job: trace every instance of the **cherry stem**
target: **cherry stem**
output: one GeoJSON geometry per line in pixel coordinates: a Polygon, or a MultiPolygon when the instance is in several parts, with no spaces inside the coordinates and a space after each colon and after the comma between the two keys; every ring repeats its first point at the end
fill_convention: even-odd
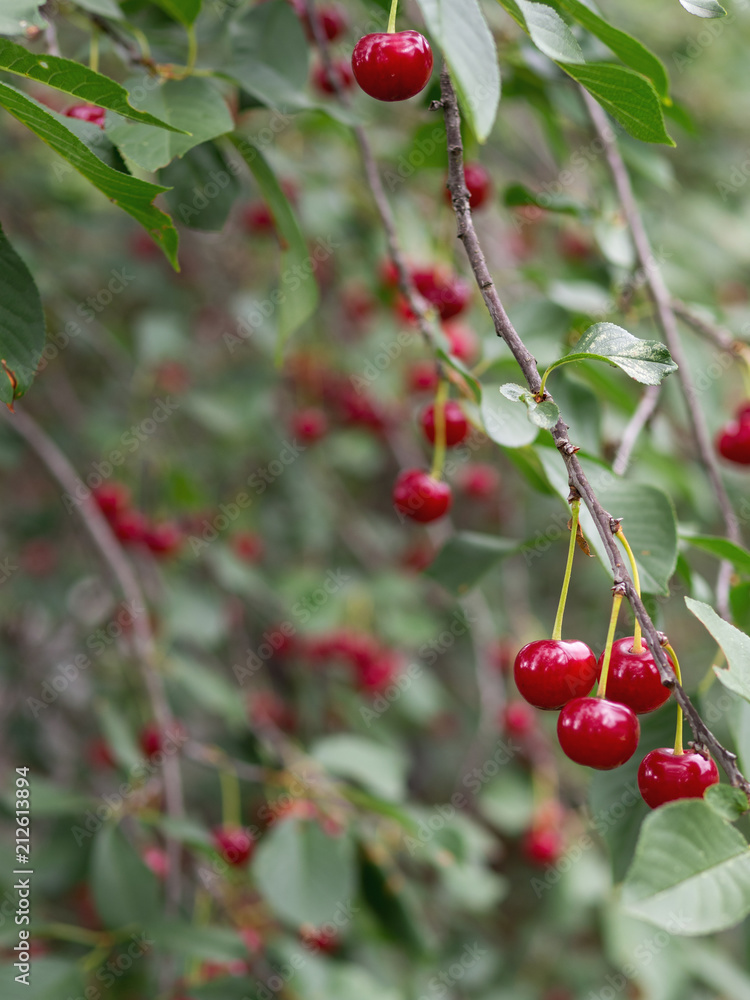
{"type": "Polygon", "coordinates": [[[222,822],[225,827],[238,828],[242,826],[239,782],[235,772],[222,768],[219,772],[221,787],[222,809],[222,822]]]}
{"type": "MultiPolygon", "coordinates": [[[[617,536],[625,549],[629,559],[632,574],[633,582],[637,595],[641,597],[641,587],[639,573],[636,561],[632,550],[620,525],[617,532],[617,536]]],[[[639,655],[642,651],[642,631],[639,619],[635,618],[634,633],[633,652],[639,655]]]]}
{"type": "MultiPolygon", "coordinates": [[[[677,720],[674,752],[675,756],[684,754],[683,741],[683,711],[681,706],[678,702],[677,709],[677,720]]],[[[678,659],[673,648],[669,643],[663,646],[673,662],[675,675],[679,684],[682,685],[682,680],[680,667],[678,659]]]]}
{"type": "Polygon", "coordinates": [[[447,380],[441,378],[436,394],[434,408],[434,417],[435,437],[432,469],[430,474],[435,479],[441,479],[446,453],[446,429],[445,406],[449,391],[449,384],[447,380]]]}
{"type": "Polygon", "coordinates": [[[388,22],[387,33],[394,33],[395,31],[396,20],[398,5],[398,0],[392,0],[388,22]]]}
{"type": "Polygon", "coordinates": [[[612,610],[606,642],[600,679],[596,697],[605,698],[612,649],[617,622],[623,597],[623,594],[615,593],[613,599],[613,603],[612,610]]]}
{"type": "Polygon", "coordinates": [[[187,63],[185,69],[185,75],[188,76],[193,72],[197,60],[198,48],[197,37],[195,28],[192,24],[187,27],[188,53],[187,63]]]}
{"type": "Polygon", "coordinates": [[[572,518],[570,539],[566,569],[552,635],[553,641],[559,641],[562,636],[562,627],[572,570],[573,561],[576,545],[579,519],[580,499],[576,499],[571,504],[572,518]]]}
{"type": "Polygon", "coordinates": [[[742,364],[741,371],[743,383],[745,390],[746,396],[750,397],[750,352],[745,344],[743,345],[741,350],[740,357],[742,364]]]}
{"type": "Polygon", "coordinates": [[[98,72],[99,66],[99,35],[98,30],[95,26],[91,32],[89,51],[89,68],[94,72],[98,72]]]}

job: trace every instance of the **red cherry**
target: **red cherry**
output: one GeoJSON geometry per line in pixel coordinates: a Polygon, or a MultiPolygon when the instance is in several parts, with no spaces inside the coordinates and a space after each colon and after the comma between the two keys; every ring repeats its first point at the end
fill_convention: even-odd
{"type": "Polygon", "coordinates": [[[241,828],[224,826],[215,828],[212,832],[212,837],[214,845],[226,863],[238,867],[245,865],[249,861],[255,846],[255,842],[252,836],[245,830],[241,828]]]}
{"type": "Polygon", "coordinates": [[[251,563],[258,561],[262,557],[264,550],[264,544],[260,536],[251,532],[238,532],[231,538],[231,546],[234,553],[237,557],[243,561],[251,563]]]}
{"type": "Polygon", "coordinates": [[[144,726],[139,735],[139,744],[145,756],[151,758],[161,751],[180,746],[187,737],[186,731],[181,722],[175,720],[171,729],[164,733],[152,722],[144,726]]]}
{"type": "MultiPolygon", "coordinates": [[[[464,171],[465,184],[469,194],[470,208],[474,211],[478,210],[492,197],[492,184],[489,172],[480,164],[465,164],[464,171]]],[[[452,198],[450,192],[446,187],[446,201],[452,205],[452,198]]]]}
{"type": "Polygon", "coordinates": [[[328,421],[324,411],[311,407],[296,412],[291,419],[291,431],[305,443],[313,443],[324,437],[328,429],[328,421]]]}
{"type": "Polygon", "coordinates": [[[261,201],[253,201],[244,208],[242,215],[242,221],[245,228],[249,233],[266,235],[273,232],[275,228],[274,219],[270,209],[266,203],[261,201]]]}
{"type": "Polygon", "coordinates": [[[115,767],[116,763],[109,746],[105,740],[100,737],[96,737],[90,743],[88,749],[88,759],[93,766],[99,768],[110,768],[115,767]]]}
{"type": "Polygon", "coordinates": [[[516,700],[508,703],[504,708],[501,714],[501,723],[506,733],[511,736],[522,737],[529,736],[536,728],[536,718],[529,705],[524,702],[516,700]]]}
{"type": "Polygon", "coordinates": [[[406,100],[418,94],[428,84],[433,66],[433,55],[429,44],[424,36],[413,30],[391,33],[376,33],[363,36],[356,44],[352,57],[352,69],[358,84],[370,97],[387,102],[406,100]]]}
{"type": "Polygon", "coordinates": [[[400,473],[393,488],[392,499],[397,510],[404,515],[421,523],[433,522],[447,513],[451,506],[452,498],[450,487],[444,481],[433,478],[428,472],[418,469],[409,469],[400,473]]]}
{"type": "MultiPolygon", "coordinates": [[[[334,79],[338,81],[339,87],[345,91],[351,89],[354,83],[354,75],[349,61],[345,59],[335,59],[331,67],[334,79]]],[[[327,95],[335,95],[337,91],[334,81],[324,65],[320,63],[313,68],[313,84],[320,93],[327,95]]]]}
{"type": "MultiPolygon", "coordinates": [[[[649,649],[643,643],[641,654],[633,653],[634,638],[630,636],[618,640],[613,644],[607,681],[606,695],[608,699],[626,705],[637,714],[646,714],[659,708],[669,697],[669,690],[662,685],[657,665],[649,649]]],[[[598,676],[600,676],[604,657],[603,652],[598,662],[598,676]]],[[[674,667],[670,657],[669,662],[674,667]]]]}
{"type": "Polygon", "coordinates": [[[570,701],[588,693],[596,677],[596,659],[590,648],[582,641],[548,640],[538,640],[524,646],[517,654],[514,665],[514,679],[519,692],[531,705],[544,710],[558,710],[570,701]]]}
{"type": "Polygon", "coordinates": [[[348,19],[344,10],[339,5],[328,5],[320,8],[318,14],[325,36],[328,41],[335,41],[345,32],[348,26],[348,19]]]}
{"type": "Polygon", "coordinates": [[[379,270],[381,284],[387,289],[394,289],[398,287],[399,281],[399,272],[394,262],[390,258],[386,258],[381,262],[379,270]]]}
{"type": "Polygon", "coordinates": [[[334,401],[344,423],[351,426],[361,426],[375,432],[383,431],[388,422],[388,416],[377,402],[364,393],[358,393],[350,383],[337,388],[334,395],[334,401]]]}
{"type": "Polygon", "coordinates": [[[358,681],[361,689],[370,692],[379,692],[385,690],[394,680],[400,672],[401,666],[400,657],[392,650],[383,650],[374,658],[360,665],[358,671],[358,681]]]}
{"type": "Polygon", "coordinates": [[[410,391],[416,393],[434,391],[437,387],[439,379],[437,368],[433,361],[419,361],[414,363],[407,373],[407,386],[410,391]]]}
{"type": "Polygon", "coordinates": [[[740,420],[730,421],[720,432],[717,438],[716,445],[718,452],[726,459],[736,464],[745,465],[750,465],[750,421],[744,418],[740,420]]]}
{"type": "MultiPolygon", "coordinates": [[[[459,403],[453,400],[449,400],[445,403],[444,412],[445,440],[446,446],[451,447],[458,445],[466,438],[469,427],[468,421],[459,403]]],[[[435,404],[430,404],[422,413],[420,421],[425,436],[430,443],[435,443],[436,437],[435,404]]]]}
{"type": "Polygon", "coordinates": [[[173,522],[162,522],[151,525],[147,530],[144,536],[144,542],[154,555],[161,557],[167,557],[175,555],[183,545],[184,535],[180,527],[173,522]]]}
{"type": "Polygon", "coordinates": [[[569,261],[582,261],[587,259],[591,256],[592,250],[592,246],[589,241],[574,231],[566,230],[561,233],[558,240],[558,245],[561,255],[569,261]]]}
{"type": "Polygon", "coordinates": [[[558,861],[564,850],[564,839],[558,830],[550,828],[530,829],[524,837],[522,843],[522,850],[525,857],[529,862],[537,866],[543,867],[547,865],[553,865],[558,861]]]}
{"type": "Polygon", "coordinates": [[[412,542],[401,555],[400,564],[403,568],[419,573],[426,569],[433,561],[435,557],[435,550],[429,539],[423,538],[412,542]]]}
{"type": "Polygon", "coordinates": [[[489,464],[473,463],[463,469],[458,478],[458,484],[461,490],[468,496],[477,500],[488,500],[495,496],[500,486],[500,476],[497,470],[489,464]]]}
{"type": "Polygon", "coordinates": [[[411,278],[417,290],[432,306],[438,310],[441,319],[446,320],[455,316],[464,311],[470,301],[470,287],[464,280],[447,269],[442,267],[412,269],[411,278]]]}
{"type": "Polygon", "coordinates": [[[101,510],[108,518],[118,514],[128,508],[131,502],[131,493],[127,486],[117,481],[104,483],[92,491],[93,498],[101,510]]]}
{"type": "Polygon", "coordinates": [[[126,509],[111,517],[111,523],[112,529],[118,540],[125,544],[134,544],[143,542],[148,528],[148,522],[143,512],[133,509],[126,509]]]}
{"type": "Polygon", "coordinates": [[[652,751],[641,761],[638,773],[638,784],[641,794],[649,807],[655,808],[667,802],[689,798],[701,798],[708,787],[720,781],[717,767],[713,760],[694,752],[686,752],[680,755],[675,753],[673,748],[660,748],[652,751]]]}
{"type": "Polygon", "coordinates": [[[164,880],[168,874],[169,868],[168,857],[166,851],[158,847],[150,847],[145,849],[142,855],[142,859],[146,865],[159,879],[164,880]]]}
{"type": "Polygon", "coordinates": [[[98,126],[103,129],[105,125],[106,109],[93,105],[76,105],[66,110],[65,115],[72,118],[88,122],[98,126]]]}
{"type": "Polygon", "coordinates": [[[442,328],[449,342],[449,353],[462,362],[469,365],[475,361],[480,351],[480,344],[478,338],[472,329],[461,323],[452,322],[444,324],[442,328]]]}
{"type": "Polygon", "coordinates": [[[609,770],[620,766],[632,757],[637,747],[640,734],[640,727],[637,716],[627,706],[608,700],[595,697],[579,697],[565,705],[558,718],[557,733],[562,750],[574,762],[600,770],[609,770]]]}
{"type": "Polygon", "coordinates": [[[309,925],[304,925],[300,931],[300,937],[304,946],[311,951],[321,951],[325,953],[334,953],[338,950],[340,943],[337,934],[332,930],[327,930],[324,928],[316,928],[309,925]]]}

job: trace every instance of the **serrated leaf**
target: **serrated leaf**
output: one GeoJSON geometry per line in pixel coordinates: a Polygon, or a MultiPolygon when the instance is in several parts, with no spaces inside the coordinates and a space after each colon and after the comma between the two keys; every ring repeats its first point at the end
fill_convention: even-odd
{"type": "Polygon", "coordinates": [[[585,61],[579,45],[568,26],[559,15],[549,6],[527,0],[516,0],[516,5],[523,15],[528,32],[533,42],[539,50],[553,60],[568,63],[584,63],[585,61]]]}
{"type": "Polygon", "coordinates": [[[696,16],[704,18],[716,18],[726,16],[726,10],[715,0],[679,0],[682,7],[690,13],[696,16]]]}
{"type": "Polygon", "coordinates": [[[139,856],[118,827],[107,823],[95,836],[91,861],[90,885],[96,908],[106,928],[116,929],[134,924],[141,928],[155,925],[160,909],[159,891],[156,878],[139,856]]]}
{"type": "Polygon", "coordinates": [[[45,319],[38,290],[31,274],[24,262],[16,252],[0,227],[0,364],[0,402],[12,405],[13,399],[22,396],[31,385],[45,342],[45,319]]]}
{"type": "Polygon", "coordinates": [[[578,0],[558,0],[561,6],[572,14],[579,23],[598,38],[627,65],[632,69],[650,79],[659,95],[666,98],[669,82],[666,70],[660,59],[629,34],[611,25],[588,6],[578,0]]]}
{"type": "Polygon", "coordinates": [[[707,604],[685,597],[685,602],[688,608],[701,622],[720,646],[725,655],[728,668],[714,666],[714,674],[724,686],[746,700],[750,702],[750,637],[723,619],[707,604]]]}
{"type": "Polygon", "coordinates": [[[63,123],[60,116],[33,99],[7,84],[0,83],[0,105],[30,129],[57,152],[113,202],[137,220],[160,246],[172,264],[177,269],[177,255],[178,237],[170,217],[152,205],[154,198],[166,189],[160,186],[148,183],[106,165],[63,123]]]}
{"type": "Polygon", "coordinates": [[[18,35],[25,34],[29,28],[45,29],[46,21],[39,13],[39,9],[43,4],[43,0],[3,0],[2,7],[0,11],[0,35],[18,35]]]}
{"type": "Polygon", "coordinates": [[[750,575],[750,551],[726,538],[711,536],[682,535],[683,540],[693,547],[698,548],[722,560],[728,561],[740,572],[746,575],[750,575]]]}
{"type": "Polygon", "coordinates": [[[145,111],[137,109],[130,104],[128,91],[115,81],[75,61],[47,54],[36,54],[8,39],[0,39],[0,69],[47,85],[87,103],[99,106],[132,120],[170,131],[177,131],[175,126],[145,111]]]}
{"type": "Polygon", "coordinates": [[[740,818],[750,807],[747,794],[740,789],[728,785],[716,784],[709,787],[704,794],[704,801],[720,815],[729,822],[733,822],[740,818]]]}
{"type": "Polygon", "coordinates": [[[201,10],[202,0],[152,0],[173,19],[186,26],[193,24],[201,10]]]}
{"type": "Polygon", "coordinates": [[[489,136],[495,120],[500,99],[501,85],[497,52],[493,36],[488,26],[478,0],[417,0],[430,33],[442,52],[450,69],[463,113],[479,141],[484,142],[489,136]]]}
{"type": "Polygon", "coordinates": [[[604,322],[590,327],[583,335],[570,353],[549,367],[548,372],[566,363],[582,360],[601,360],[619,368],[635,380],[645,385],[659,385],[664,377],[678,369],[666,346],[660,342],[641,340],[615,324],[604,322]]]}
{"type": "Polygon", "coordinates": [[[310,253],[291,207],[275,175],[258,146],[235,132],[230,138],[248,165],[273,215],[277,233],[282,246],[281,263],[282,284],[290,286],[278,289],[277,324],[277,358],[281,357],[286,340],[312,315],[318,304],[319,291],[314,272],[305,267],[310,258],[310,253]]]}
{"type": "Polygon", "coordinates": [[[457,532],[448,540],[430,565],[425,571],[425,575],[438,582],[453,594],[460,595],[467,592],[502,558],[518,550],[519,543],[511,539],[506,539],[475,532],[457,532]]]}
{"type": "Polygon", "coordinates": [[[634,861],[623,884],[622,903],[626,912],[679,935],[692,936],[717,932],[739,923],[750,911],[750,853],[747,842],[740,832],[702,800],[683,800],[665,805],[656,810],[644,820],[634,861]]]}
{"type": "Polygon", "coordinates": [[[213,82],[201,77],[192,76],[182,80],[165,80],[155,86],[145,76],[129,80],[127,85],[130,92],[142,92],[146,95],[140,100],[141,105],[181,131],[170,132],[142,124],[133,124],[123,121],[112,124],[107,122],[106,133],[126,157],[145,170],[152,171],[165,166],[197,145],[230,131],[233,127],[233,120],[226,103],[213,82]]]}

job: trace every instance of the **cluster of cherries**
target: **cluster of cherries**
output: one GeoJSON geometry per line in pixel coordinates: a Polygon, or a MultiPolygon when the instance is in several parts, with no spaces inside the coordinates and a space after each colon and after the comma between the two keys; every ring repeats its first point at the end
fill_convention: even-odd
{"type": "Polygon", "coordinates": [[[297,654],[316,666],[328,665],[339,662],[352,671],[359,689],[374,694],[384,690],[398,677],[402,667],[401,657],[397,651],[384,645],[371,634],[351,629],[337,629],[315,635],[295,638],[292,647],[297,654]]]}
{"type": "MultiPolygon", "coordinates": [[[[657,665],[651,652],[644,646],[636,653],[634,636],[629,636],[614,642],[611,651],[605,696],[588,697],[594,681],[601,676],[605,653],[597,661],[591,649],[582,641],[540,640],[527,644],[517,654],[514,665],[514,679],[519,692],[531,705],[544,710],[560,710],[557,731],[561,747],[567,756],[577,763],[601,770],[615,769],[629,760],[636,751],[640,734],[638,715],[654,711],[667,701],[670,692],[662,685],[657,665]]],[[[702,797],[707,787],[720,781],[714,761],[696,752],[678,753],[670,748],[658,748],[643,759],[638,772],[639,790],[651,808],[676,799],[702,797]]]]}
{"type": "Polygon", "coordinates": [[[716,440],[716,448],[720,455],[733,463],[746,466],[750,464],[750,402],[745,402],[738,407],[734,419],[724,426],[720,431],[716,440]]]}
{"type": "Polygon", "coordinates": [[[171,521],[151,522],[144,513],[132,505],[131,493],[125,485],[119,482],[114,481],[104,483],[92,492],[94,499],[109,523],[115,535],[124,545],[143,545],[155,555],[161,558],[177,555],[184,542],[184,533],[178,525],[171,521]]]}

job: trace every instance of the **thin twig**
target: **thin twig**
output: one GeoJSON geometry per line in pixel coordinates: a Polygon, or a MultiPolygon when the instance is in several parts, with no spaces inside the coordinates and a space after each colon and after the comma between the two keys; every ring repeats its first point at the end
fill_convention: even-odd
{"type": "Polygon", "coordinates": [[[735,356],[738,360],[747,358],[750,345],[738,340],[729,329],[711,321],[684,302],[673,298],[671,304],[674,313],[688,326],[720,349],[735,356]]]}
{"type": "Polygon", "coordinates": [[[613,464],[613,472],[619,476],[623,476],[628,467],[633,450],[640,434],[656,411],[660,396],[660,386],[649,386],[642,395],[639,403],[624,432],[616,455],[613,464]]]}
{"type": "MultiPolygon", "coordinates": [[[[600,504],[576,456],[578,449],[569,439],[567,426],[561,418],[552,430],[553,439],[567,467],[572,496],[579,495],[590,512],[607,553],[614,577],[614,589],[626,595],[642,628],[645,640],[655,659],[663,684],[673,690],[694,734],[696,744],[708,749],[725,770],[732,784],[750,793],[750,784],[738,768],[736,755],[724,748],[706,726],[675,676],[662,645],[664,637],[656,629],[635,589],[614,538],[618,523],[600,504]]],[[[449,186],[457,222],[457,236],[463,243],[476,280],[494,323],[497,334],[506,342],[523,373],[531,391],[537,395],[542,382],[535,361],[508,318],[488,269],[471,216],[468,193],[465,187],[460,112],[449,72],[444,67],[441,77],[442,108],[445,116],[449,159],[449,186]]]]}
{"type": "MultiPolygon", "coordinates": [[[[77,505],[77,510],[85,527],[125,598],[133,610],[133,644],[156,724],[163,733],[174,729],[174,721],[156,662],[156,649],[144,596],[132,567],[106,520],[92,496],[87,491],[77,505]]],[[[17,409],[12,416],[4,407],[0,407],[3,418],[27,443],[69,496],[78,497],[82,483],[75,470],[61,450],[29,414],[17,409]]],[[[184,814],[182,783],[178,756],[167,754],[163,766],[166,807],[169,815],[176,818],[184,814]]],[[[178,841],[168,839],[169,870],[167,887],[169,907],[174,910],[179,904],[181,886],[180,859],[181,848],[178,841]]]]}

